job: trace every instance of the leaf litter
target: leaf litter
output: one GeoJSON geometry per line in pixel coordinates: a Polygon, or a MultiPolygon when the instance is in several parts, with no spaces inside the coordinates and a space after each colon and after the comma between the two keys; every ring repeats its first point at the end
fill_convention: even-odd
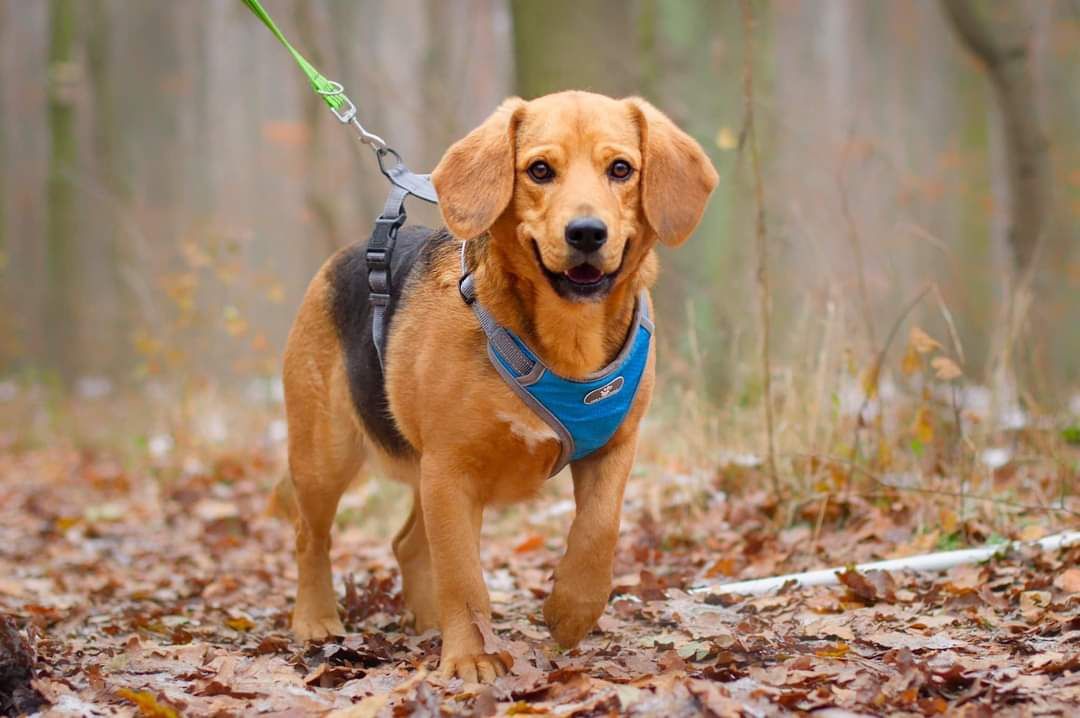
{"type": "Polygon", "coordinates": [[[323,714],[335,716],[640,715],[690,716],[849,715],[1069,715],[1080,708],[1080,546],[1049,554],[1023,549],[986,563],[933,574],[843,571],[839,585],[750,597],[692,594],[693,586],[916,552],[926,549],[899,496],[883,504],[833,501],[849,519],[821,532],[807,551],[812,528],[772,529],[777,504],[763,494],[722,495],[656,515],[645,498],[630,496],[616,563],[615,591],[597,629],[572,651],[560,651],[547,634],[540,612],[570,516],[527,521],[513,512],[484,536],[484,559],[493,598],[493,619],[476,618],[488,650],[506,655],[514,670],[488,687],[436,676],[440,641],[435,631],[418,636],[403,626],[400,582],[388,542],[347,526],[337,533],[332,559],[348,637],[323,643],[299,644],[289,635],[288,622],[296,580],[290,527],[263,515],[268,488],[282,468],[279,459],[254,452],[218,458],[167,480],[124,473],[114,459],[56,447],[0,452],[0,714],[214,716],[323,714]]]}

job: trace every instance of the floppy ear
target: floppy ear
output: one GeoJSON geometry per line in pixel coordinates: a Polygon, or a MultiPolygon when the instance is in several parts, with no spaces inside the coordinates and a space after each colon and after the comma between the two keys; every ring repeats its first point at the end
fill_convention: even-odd
{"type": "Polygon", "coordinates": [[[688,238],[701,220],[708,198],[718,183],[718,176],[710,160],[699,144],[650,103],[638,97],[627,100],[636,116],[640,127],[643,162],[641,182],[642,203],[646,220],[662,242],[670,246],[678,246],[688,238]]]}
{"type": "Polygon", "coordinates": [[[510,202],[514,184],[514,135],[525,101],[515,97],[503,102],[486,121],[448,149],[433,172],[432,180],[439,197],[439,204],[444,222],[451,232],[460,239],[470,239],[480,235],[490,228],[510,202]]]}

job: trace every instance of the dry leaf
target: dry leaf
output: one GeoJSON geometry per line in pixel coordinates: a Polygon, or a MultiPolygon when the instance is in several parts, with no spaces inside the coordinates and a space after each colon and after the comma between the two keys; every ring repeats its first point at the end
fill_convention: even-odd
{"type": "Polygon", "coordinates": [[[929,408],[924,405],[917,412],[913,426],[912,431],[916,439],[924,444],[929,444],[933,441],[934,435],[934,429],[933,416],[929,408]]]}
{"type": "Polygon", "coordinates": [[[901,371],[906,376],[910,376],[919,371],[922,365],[920,355],[915,346],[909,344],[907,351],[905,353],[901,362],[901,371]]]}
{"type": "Polygon", "coordinates": [[[249,618],[242,616],[226,618],[225,625],[234,630],[240,632],[246,632],[255,627],[254,622],[249,618]]]}
{"type": "Polygon", "coordinates": [[[505,665],[514,666],[515,658],[510,650],[510,644],[496,634],[489,618],[481,611],[472,609],[473,622],[482,636],[484,652],[490,655],[498,655],[505,665]]]}
{"type": "Polygon", "coordinates": [[[941,356],[934,358],[931,362],[931,366],[935,371],[935,375],[942,380],[949,381],[961,377],[963,373],[959,366],[952,360],[947,357],[941,356]]]}
{"type": "Polygon", "coordinates": [[[847,643],[841,641],[827,647],[816,650],[814,654],[821,657],[840,658],[848,654],[850,647],[847,643]]]}
{"type": "Polygon", "coordinates": [[[716,146],[720,149],[725,151],[734,149],[737,144],[737,139],[733,130],[730,127],[724,126],[718,129],[715,139],[716,146]]]}
{"type": "Polygon", "coordinates": [[[524,540],[516,546],[514,548],[515,553],[526,553],[538,550],[544,547],[545,541],[543,535],[535,534],[524,540]]]}
{"type": "Polygon", "coordinates": [[[147,718],[179,718],[179,713],[169,705],[158,701],[155,695],[148,691],[137,691],[127,688],[122,688],[116,691],[118,696],[135,703],[141,715],[147,718]]]}
{"type": "Polygon", "coordinates": [[[1054,581],[1054,586],[1067,593],[1073,594],[1080,593],[1080,569],[1076,568],[1069,568],[1058,575],[1054,581]]]}
{"type": "Polygon", "coordinates": [[[941,349],[942,345],[931,337],[923,330],[917,326],[913,326],[910,331],[909,336],[909,345],[913,348],[920,354],[924,354],[932,351],[941,349]]]}
{"type": "Polygon", "coordinates": [[[880,375],[880,365],[876,363],[864,373],[862,380],[862,390],[867,398],[874,398],[877,394],[880,375]]]}

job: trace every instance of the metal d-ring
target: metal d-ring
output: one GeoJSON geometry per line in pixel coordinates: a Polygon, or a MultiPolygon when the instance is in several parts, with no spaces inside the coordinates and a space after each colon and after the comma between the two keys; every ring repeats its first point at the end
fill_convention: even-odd
{"type": "Polygon", "coordinates": [[[376,155],[380,170],[393,183],[394,177],[391,173],[396,167],[404,169],[404,163],[399,153],[395,150],[385,145],[376,149],[376,155]],[[392,155],[396,163],[389,168],[384,165],[384,158],[388,155],[392,155]]]}
{"type": "Polygon", "coordinates": [[[387,145],[376,149],[376,155],[380,170],[393,185],[424,201],[434,204],[438,204],[438,196],[430,180],[430,175],[419,175],[410,171],[404,164],[401,155],[387,145]],[[387,167],[384,161],[389,154],[395,159],[393,165],[387,167]]]}

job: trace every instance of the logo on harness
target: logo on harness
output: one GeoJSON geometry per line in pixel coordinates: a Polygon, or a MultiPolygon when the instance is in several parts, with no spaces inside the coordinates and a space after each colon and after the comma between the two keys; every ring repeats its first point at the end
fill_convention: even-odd
{"type": "Polygon", "coordinates": [[[588,393],[584,398],[584,403],[590,405],[611,397],[618,393],[622,388],[624,384],[624,378],[619,376],[607,384],[588,393]]]}

